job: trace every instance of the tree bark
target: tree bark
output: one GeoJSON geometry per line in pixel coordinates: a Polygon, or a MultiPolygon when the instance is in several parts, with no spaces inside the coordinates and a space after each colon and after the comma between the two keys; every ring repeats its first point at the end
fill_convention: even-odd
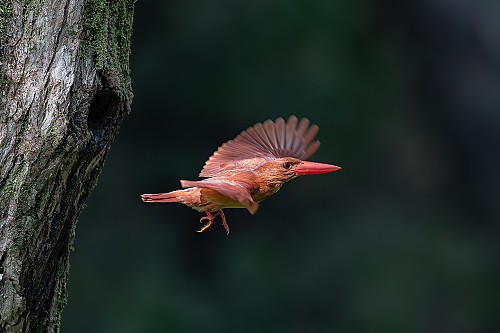
{"type": "Polygon", "coordinates": [[[60,330],[60,316],[66,301],[66,284],[69,266],[69,256],[74,239],[76,220],[90,192],[94,187],[108,151],[124,115],[129,112],[132,95],[129,71],[129,58],[134,0],[0,0],[0,83],[1,87],[0,118],[0,332],[56,332],[60,330]]]}

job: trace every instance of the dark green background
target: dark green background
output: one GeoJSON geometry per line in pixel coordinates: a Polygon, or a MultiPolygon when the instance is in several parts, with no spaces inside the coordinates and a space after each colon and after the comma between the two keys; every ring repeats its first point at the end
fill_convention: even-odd
{"type": "Polygon", "coordinates": [[[500,152],[500,3],[496,1],[457,1],[339,0],[310,1],[274,0],[139,1],[136,5],[131,61],[134,96],[131,114],[126,117],[96,187],[79,221],[69,280],[69,302],[63,314],[63,332],[494,332],[500,326],[500,248],[499,244],[500,152]],[[202,215],[179,204],[150,205],[140,202],[140,193],[165,192],[179,188],[179,179],[196,179],[205,161],[219,145],[255,123],[293,114],[307,117],[320,126],[321,148],[311,160],[340,165],[344,170],[332,174],[298,178],[262,204],[254,217],[244,210],[225,210],[232,234],[228,237],[219,222],[202,235],[194,232],[202,215]]]}

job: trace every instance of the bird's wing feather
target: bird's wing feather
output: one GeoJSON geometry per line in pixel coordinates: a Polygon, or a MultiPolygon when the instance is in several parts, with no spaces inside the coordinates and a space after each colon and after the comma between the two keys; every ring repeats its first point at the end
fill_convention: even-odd
{"type": "Polygon", "coordinates": [[[291,116],[286,123],[282,118],[278,118],[275,122],[268,120],[263,123],[258,123],[239,134],[236,138],[225,143],[213,154],[205,164],[199,175],[202,177],[212,177],[244,171],[249,171],[274,158],[291,157],[301,159],[306,159],[315,153],[321,143],[315,139],[319,129],[317,125],[311,124],[307,118],[302,118],[299,122],[296,116],[291,116]]]}
{"type": "Polygon", "coordinates": [[[251,183],[240,180],[228,178],[221,178],[215,177],[197,181],[181,180],[181,184],[183,188],[195,187],[208,188],[218,192],[230,198],[239,202],[253,215],[257,210],[259,205],[253,201],[250,191],[251,183]]]}

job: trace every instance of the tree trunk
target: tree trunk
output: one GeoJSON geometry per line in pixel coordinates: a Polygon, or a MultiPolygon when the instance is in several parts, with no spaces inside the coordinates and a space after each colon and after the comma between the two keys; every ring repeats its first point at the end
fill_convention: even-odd
{"type": "Polygon", "coordinates": [[[0,0],[0,93],[0,311],[0,332],[56,332],[60,330],[60,316],[66,301],[66,284],[69,266],[69,256],[74,239],[76,220],[90,192],[94,187],[108,151],[124,115],[129,111],[132,97],[128,64],[134,0],[0,0]]]}

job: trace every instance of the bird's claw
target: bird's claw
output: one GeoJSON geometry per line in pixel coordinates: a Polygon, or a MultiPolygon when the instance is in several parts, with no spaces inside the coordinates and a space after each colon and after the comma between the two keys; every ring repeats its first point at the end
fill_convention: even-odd
{"type": "Polygon", "coordinates": [[[209,221],[208,223],[204,225],[201,229],[195,231],[202,233],[200,232],[203,232],[213,224],[213,219],[211,215],[212,214],[205,216],[200,219],[200,223],[204,223],[201,221],[208,219],[209,221]]]}
{"type": "Polygon", "coordinates": [[[200,232],[204,232],[207,229],[212,225],[215,218],[220,215],[224,227],[227,233],[228,236],[229,234],[229,228],[227,223],[225,219],[225,216],[222,210],[218,210],[213,216],[209,211],[204,211],[207,215],[201,218],[200,219],[200,223],[203,223],[204,220],[208,220],[208,223],[204,225],[201,229],[195,231],[202,233],[200,232]]]}

